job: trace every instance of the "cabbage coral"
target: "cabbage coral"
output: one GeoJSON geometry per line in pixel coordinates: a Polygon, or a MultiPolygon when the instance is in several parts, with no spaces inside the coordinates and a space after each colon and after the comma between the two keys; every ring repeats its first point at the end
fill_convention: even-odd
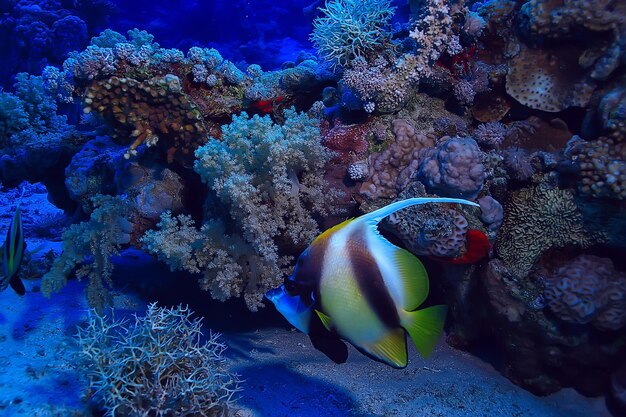
{"type": "Polygon", "coordinates": [[[335,66],[346,67],[355,57],[367,57],[383,47],[391,38],[390,20],[396,10],[391,5],[391,0],[332,0],[327,3],[325,8],[320,8],[324,15],[313,22],[314,30],[310,37],[320,55],[335,66]]]}

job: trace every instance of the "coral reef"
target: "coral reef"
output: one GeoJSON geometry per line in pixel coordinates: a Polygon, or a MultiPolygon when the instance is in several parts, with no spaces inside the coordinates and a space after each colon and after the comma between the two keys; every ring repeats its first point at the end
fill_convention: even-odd
{"type": "Polygon", "coordinates": [[[95,400],[102,404],[106,416],[126,415],[136,417],[148,415],[162,416],[171,415],[190,416],[223,414],[232,404],[236,393],[240,390],[238,377],[228,372],[223,355],[226,347],[219,339],[220,334],[212,333],[205,339],[202,330],[202,319],[193,319],[191,311],[186,307],[179,306],[172,308],[159,307],[154,303],[149,305],[145,317],[135,316],[133,321],[112,319],[91,311],[87,325],[79,328],[77,339],[95,400]]]}
{"type": "Polygon", "coordinates": [[[321,56],[335,66],[347,67],[356,57],[366,58],[381,52],[390,43],[391,35],[390,20],[394,13],[395,8],[391,6],[391,0],[330,0],[321,11],[325,15],[314,20],[311,40],[321,56]]]}
{"type": "Polygon", "coordinates": [[[392,120],[392,129],[394,136],[394,140],[389,142],[384,150],[378,153],[372,153],[368,158],[367,165],[369,169],[366,179],[361,186],[360,193],[370,198],[392,198],[405,188],[412,179],[425,152],[433,147],[435,142],[432,134],[419,132],[406,120],[402,119],[392,120]]]}
{"type": "Polygon", "coordinates": [[[112,123],[119,141],[132,141],[125,155],[127,159],[132,155],[136,155],[139,145],[158,146],[164,148],[168,161],[172,162],[175,156],[192,158],[194,150],[205,141],[206,129],[199,112],[182,91],[180,79],[174,75],[170,74],[163,77],[155,77],[142,82],[133,79],[113,77],[103,81],[97,81],[87,88],[85,114],[97,109],[98,113],[112,123]]]}
{"type": "Polygon", "coordinates": [[[572,246],[583,248],[603,241],[603,236],[586,229],[581,212],[575,202],[571,191],[558,189],[545,182],[534,187],[512,192],[505,203],[505,217],[495,244],[495,249],[499,258],[503,260],[510,272],[514,275],[521,278],[526,277],[538,259],[548,250],[572,246]]]}
{"type": "Polygon", "coordinates": [[[543,277],[543,283],[545,287],[543,294],[548,306],[558,318],[567,322],[581,324],[591,323],[595,327],[601,330],[617,330],[626,326],[626,273],[615,271],[612,261],[607,258],[601,258],[589,255],[581,255],[559,267],[551,274],[543,277]]]}
{"type": "Polygon", "coordinates": [[[290,252],[305,247],[320,232],[313,215],[327,215],[332,206],[334,192],[326,189],[323,177],[324,167],[333,155],[319,143],[319,126],[316,120],[292,110],[285,110],[283,125],[274,124],[269,117],[249,116],[245,113],[233,117],[233,123],[222,127],[223,132],[222,141],[212,138],[196,152],[195,170],[211,190],[205,220],[200,231],[194,231],[189,218],[165,216],[161,218],[160,231],[147,233],[143,241],[149,251],[156,254],[174,269],[185,269],[191,272],[203,272],[202,287],[210,290],[213,297],[222,300],[243,294],[249,309],[256,310],[262,303],[263,293],[280,284],[288,272],[291,253],[281,254],[288,245],[290,252]],[[168,256],[167,252],[182,254],[184,250],[165,250],[173,233],[180,237],[177,241],[192,249],[184,261],[168,256]]]}
{"type": "Polygon", "coordinates": [[[118,254],[121,246],[130,242],[130,234],[132,230],[132,225],[127,218],[129,210],[128,201],[120,197],[98,195],[92,198],[92,202],[94,209],[88,221],[72,225],[63,232],[63,251],[60,256],[55,259],[50,271],[43,276],[41,290],[48,298],[54,292],[60,291],[66,284],[69,276],[79,267],[75,272],[77,279],[88,277],[89,282],[86,291],[87,299],[90,306],[102,312],[105,306],[111,304],[111,296],[107,287],[112,286],[111,276],[113,269],[111,257],[118,254]]]}
{"type": "Polygon", "coordinates": [[[444,196],[450,197],[473,198],[481,191],[485,178],[484,166],[481,161],[479,149],[475,140],[471,138],[448,138],[444,137],[433,153],[420,160],[417,178],[424,183],[429,191],[444,196]]]}

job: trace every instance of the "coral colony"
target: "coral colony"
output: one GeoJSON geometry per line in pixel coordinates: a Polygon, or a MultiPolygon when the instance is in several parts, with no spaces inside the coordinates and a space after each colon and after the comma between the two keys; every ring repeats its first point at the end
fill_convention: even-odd
{"type": "MultiPolygon", "coordinates": [[[[93,405],[107,416],[207,416],[237,409],[237,392],[247,390],[222,357],[225,345],[217,334],[208,334],[188,308],[150,305],[146,313],[128,321],[113,318],[126,278],[116,276],[116,257],[129,249],[140,250],[196,286],[206,300],[240,300],[241,315],[275,310],[263,295],[285,283],[302,252],[326,229],[404,199],[445,197],[468,200],[479,205],[431,204],[407,207],[388,216],[379,225],[380,234],[422,260],[429,274],[434,303],[448,305],[445,344],[470,351],[486,344],[499,353],[502,373],[512,382],[539,396],[570,387],[587,396],[607,396],[617,414],[626,410],[626,192],[626,3],[618,0],[407,0],[328,0],[302,4],[312,23],[306,51],[293,54],[293,60],[271,68],[233,58],[227,46],[195,45],[182,50],[161,46],[147,30],[114,31],[105,25],[117,6],[105,1],[16,1],[3,2],[0,28],[3,44],[0,97],[0,181],[2,196],[1,236],[6,235],[15,212],[20,213],[19,236],[7,234],[5,264],[23,237],[27,249],[0,280],[3,297],[13,293],[8,281],[26,283],[25,301],[36,288],[52,300],[74,279],[82,280],[90,312],[76,338],[91,383],[93,405]],[[29,203],[44,194],[57,211],[48,215],[29,203]],[[31,241],[44,237],[58,245],[37,251],[31,241]]],[[[318,308],[320,300],[311,297],[305,307],[318,308]]]]}

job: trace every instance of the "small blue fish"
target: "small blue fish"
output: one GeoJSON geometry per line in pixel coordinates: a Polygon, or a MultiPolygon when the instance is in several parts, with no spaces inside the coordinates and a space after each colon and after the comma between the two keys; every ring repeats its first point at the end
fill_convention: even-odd
{"type": "Polygon", "coordinates": [[[21,280],[18,275],[26,248],[26,244],[24,240],[22,219],[21,214],[20,205],[24,192],[22,190],[22,195],[19,200],[11,223],[8,228],[6,240],[2,248],[2,255],[4,276],[0,278],[0,282],[8,281],[11,287],[18,295],[25,295],[25,288],[21,280]]]}
{"type": "Polygon", "coordinates": [[[316,238],[300,256],[293,273],[280,288],[270,291],[267,295],[282,315],[294,326],[310,336],[314,346],[338,363],[346,362],[347,349],[342,340],[348,341],[360,351],[372,358],[396,368],[404,368],[407,364],[406,332],[410,336],[420,353],[426,357],[431,353],[442,331],[447,309],[445,305],[416,310],[427,298],[429,287],[427,273],[419,259],[409,252],[392,244],[378,232],[377,225],[385,217],[405,207],[428,203],[454,203],[479,206],[466,200],[449,198],[412,198],[392,203],[375,211],[344,222],[327,230],[316,238]]]}

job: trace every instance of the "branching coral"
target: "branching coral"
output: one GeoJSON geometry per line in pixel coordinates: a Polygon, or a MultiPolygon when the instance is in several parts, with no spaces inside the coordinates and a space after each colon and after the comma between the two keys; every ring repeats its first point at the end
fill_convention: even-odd
{"type": "Polygon", "coordinates": [[[181,306],[170,308],[158,307],[155,303],[149,305],[145,317],[135,316],[134,321],[123,320],[119,321],[91,312],[87,325],[79,330],[77,338],[95,397],[104,406],[105,416],[112,417],[122,415],[132,417],[153,416],[158,417],[175,416],[214,416],[223,415],[234,400],[234,396],[240,389],[238,376],[228,372],[223,355],[226,345],[219,341],[219,334],[213,333],[204,341],[201,319],[192,319],[193,313],[186,307],[181,306]]]}
{"type": "Polygon", "coordinates": [[[92,203],[95,208],[91,215],[90,220],[70,226],[63,234],[63,251],[59,257],[55,259],[50,271],[43,276],[41,289],[44,295],[49,296],[54,292],[60,291],[66,284],[68,276],[78,267],[75,274],[80,279],[88,276],[89,282],[86,292],[89,305],[102,312],[106,305],[111,303],[111,296],[106,286],[112,286],[111,275],[114,268],[110,258],[118,254],[121,245],[129,243],[132,230],[132,225],[127,219],[129,208],[128,202],[121,197],[115,197],[98,195],[92,199],[92,203]]]}
{"type": "Polygon", "coordinates": [[[395,11],[391,0],[332,0],[326,3],[326,7],[320,9],[325,16],[317,18],[313,23],[314,30],[311,36],[311,40],[321,56],[336,66],[346,67],[355,57],[368,57],[381,50],[390,42],[391,34],[390,20],[395,11]]]}
{"type": "Polygon", "coordinates": [[[544,296],[548,306],[560,319],[568,322],[582,324],[591,323],[600,330],[618,330],[626,325],[626,273],[615,271],[613,263],[610,259],[587,255],[582,255],[561,266],[553,273],[543,278],[545,288],[544,296]]]}
{"type": "Polygon", "coordinates": [[[307,245],[320,232],[314,215],[328,215],[335,193],[327,190],[323,176],[325,164],[331,159],[331,153],[320,144],[318,121],[292,109],[285,111],[285,124],[275,125],[269,117],[249,116],[245,113],[233,117],[233,122],[223,127],[222,141],[212,138],[196,151],[195,170],[210,189],[207,217],[200,231],[194,231],[189,218],[163,216],[160,231],[147,233],[144,242],[150,251],[166,261],[172,268],[204,273],[201,285],[211,291],[213,297],[222,300],[243,294],[249,308],[255,310],[261,305],[263,296],[266,291],[280,284],[288,271],[287,266],[291,258],[281,253],[293,254],[307,245]],[[171,235],[177,236],[178,250],[168,249],[171,235]],[[185,246],[191,252],[185,254],[185,246]]]}
{"type": "Polygon", "coordinates": [[[351,88],[364,103],[366,110],[371,113],[375,110],[381,112],[397,112],[409,99],[411,90],[417,86],[420,80],[431,75],[434,63],[446,49],[453,38],[451,10],[445,1],[439,0],[428,0],[424,4],[419,17],[416,21],[410,34],[413,39],[415,45],[410,52],[394,55],[387,57],[382,54],[372,57],[359,56],[351,61],[344,74],[344,80],[347,86],[351,88]]]}

